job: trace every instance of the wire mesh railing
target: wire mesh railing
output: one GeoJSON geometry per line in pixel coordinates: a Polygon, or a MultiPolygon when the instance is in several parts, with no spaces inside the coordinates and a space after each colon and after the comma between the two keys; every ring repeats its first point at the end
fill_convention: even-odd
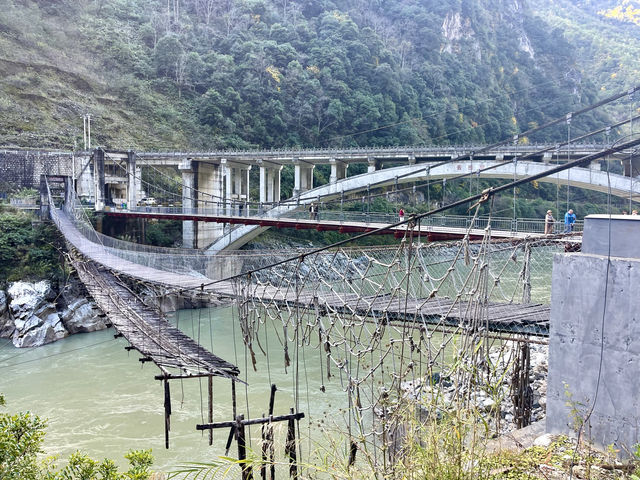
{"type": "MultiPolygon", "coordinates": [[[[321,210],[311,213],[289,205],[284,205],[273,208],[268,208],[239,204],[224,205],[223,203],[218,206],[188,208],[184,207],[160,207],[144,206],[126,209],[127,212],[155,215],[191,215],[205,217],[238,217],[275,218],[299,220],[312,220],[319,223],[326,222],[337,222],[345,224],[360,223],[367,225],[393,224],[400,220],[398,213],[378,212],[366,212],[331,210],[321,210]]],[[[533,218],[494,217],[482,216],[477,217],[461,215],[434,215],[421,219],[421,226],[464,229],[485,229],[490,223],[493,230],[517,233],[545,233],[545,220],[533,218]]],[[[551,229],[553,233],[565,233],[566,225],[561,221],[554,221],[551,229]]],[[[571,232],[582,232],[584,221],[577,220],[573,225],[571,232]]],[[[411,214],[407,213],[404,218],[410,218],[411,214]]]]}

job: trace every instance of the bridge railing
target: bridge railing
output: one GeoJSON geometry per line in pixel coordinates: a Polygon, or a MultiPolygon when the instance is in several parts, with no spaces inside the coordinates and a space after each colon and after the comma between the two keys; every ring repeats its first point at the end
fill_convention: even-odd
{"type": "MultiPolygon", "coordinates": [[[[159,207],[143,206],[130,209],[126,211],[154,214],[187,215],[200,215],[204,216],[278,218],[300,220],[312,220],[320,222],[328,222],[374,224],[378,225],[397,223],[400,219],[397,213],[381,212],[364,212],[337,210],[326,210],[320,209],[314,218],[306,209],[291,210],[283,205],[278,212],[271,208],[240,204],[230,204],[221,206],[184,208],[180,207],[159,207]]],[[[465,229],[470,227],[474,229],[485,229],[490,223],[493,230],[505,231],[516,233],[545,233],[545,219],[531,218],[492,217],[485,216],[475,217],[460,215],[434,215],[419,220],[422,226],[465,229]]],[[[558,221],[554,223],[553,233],[562,233],[566,230],[563,222],[558,221]]],[[[572,231],[577,232],[582,231],[584,221],[576,221],[572,231]]],[[[411,214],[406,212],[405,219],[409,218],[411,214]]]]}

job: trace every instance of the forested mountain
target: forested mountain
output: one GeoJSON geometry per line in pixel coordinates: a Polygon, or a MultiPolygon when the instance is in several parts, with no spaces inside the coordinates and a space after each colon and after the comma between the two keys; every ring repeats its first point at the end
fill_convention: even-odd
{"type": "MultiPolygon", "coordinates": [[[[71,148],[81,144],[83,113],[92,114],[93,143],[115,148],[162,149],[265,148],[483,143],[500,140],[634,84],[638,67],[638,27],[627,17],[610,13],[624,7],[612,1],[544,0],[529,3],[518,0],[51,0],[0,0],[0,144],[7,146],[71,148]]],[[[555,133],[548,132],[530,141],[551,140],[555,133]]],[[[584,131],[594,119],[583,120],[584,131]]]]}

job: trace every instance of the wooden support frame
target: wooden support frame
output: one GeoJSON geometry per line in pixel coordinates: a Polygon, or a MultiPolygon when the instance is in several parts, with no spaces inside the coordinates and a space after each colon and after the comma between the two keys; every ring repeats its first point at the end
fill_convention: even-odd
{"type": "MultiPolygon", "coordinates": [[[[201,431],[207,430],[211,433],[214,429],[225,428],[230,428],[229,434],[226,445],[227,454],[234,436],[238,444],[238,459],[242,467],[242,480],[253,480],[253,472],[251,466],[246,464],[246,440],[245,427],[252,425],[262,425],[262,465],[260,469],[262,479],[267,480],[267,464],[269,464],[270,476],[271,480],[275,479],[275,468],[273,438],[273,423],[287,420],[288,424],[285,453],[289,459],[290,466],[289,468],[291,477],[298,479],[296,422],[306,416],[303,412],[295,413],[294,409],[290,408],[290,413],[285,415],[273,416],[273,412],[275,400],[276,385],[272,383],[269,404],[269,416],[252,419],[245,419],[243,415],[235,415],[233,421],[217,422],[212,422],[196,425],[196,430],[201,431]]],[[[235,387],[232,387],[232,397],[234,413],[236,412],[236,406],[235,387]]]]}

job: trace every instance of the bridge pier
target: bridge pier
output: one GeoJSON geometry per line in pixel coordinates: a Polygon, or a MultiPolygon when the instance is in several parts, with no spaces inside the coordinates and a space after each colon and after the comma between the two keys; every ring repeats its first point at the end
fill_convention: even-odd
{"type": "Polygon", "coordinates": [[[141,182],[136,180],[136,174],[139,173],[136,167],[136,159],[134,151],[127,151],[127,181],[128,179],[127,188],[127,200],[128,208],[135,208],[137,205],[137,198],[138,186],[141,182]]]}
{"type": "Polygon", "coordinates": [[[367,173],[371,173],[376,171],[378,166],[375,158],[373,157],[367,157],[368,166],[367,171],[367,173]]]}
{"type": "Polygon", "coordinates": [[[228,215],[236,213],[234,204],[238,203],[242,207],[249,199],[249,173],[251,166],[244,165],[228,162],[224,162],[225,166],[225,204],[228,215]]]}
{"type": "Polygon", "coordinates": [[[105,182],[105,151],[99,148],[94,151],[93,155],[94,177],[94,184],[95,200],[94,204],[96,212],[104,209],[105,203],[105,190],[107,186],[105,182]]]}
{"type": "Polygon", "coordinates": [[[348,164],[337,160],[334,157],[329,160],[331,168],[330,180],[330,184],[335,184],[339,180],[346,178],[346,173],[348,168],[348,164]]]}
{"type": "MultiPolygon", "coordinates": [[[[178,169],[181,173],[183,186],[182,189],[182,210],[185,214],[193,212],[194,202],[195,174],[195,167],[191,159],[185,159],[178,165],[178,169]]],[[[184,248],[195,248],[195,240],[194,227],[196,222],[189,220],[182,222],[182,242],[184,248]]]]}
{"type": "Polygon", "coordinates": [[[303,163],[298,159],[294,159],[295,164],[294,185],[293,196],[299,196],[303,192],[313,188],[313,171],[316,165],[308,163],[303,163]]]}
{"type": "Polygon", "coordinates": [[[267,167],[261,164],[260,169],[260,188],[259,186],[260,195],[259,200],[261,204],[276,203],[280,201],[281,193],[280,180],[281,182],[281,171],[283,167],[280,165],[276,165],[272,167],[267,167]]]}
{"type": "MultiPolygon", "coordinates": [[[[223,165],[200,162],[198,161],[196,178],[197,184],[197,204],[198,210],[217,209],[220,201],[223,197],[223,165]]],[[[210,244],[223,235],[223,224],[208,222],[196,222],[195,234],[196,232],[195,244],[197,248],[201,248],[210,244]]]]}

